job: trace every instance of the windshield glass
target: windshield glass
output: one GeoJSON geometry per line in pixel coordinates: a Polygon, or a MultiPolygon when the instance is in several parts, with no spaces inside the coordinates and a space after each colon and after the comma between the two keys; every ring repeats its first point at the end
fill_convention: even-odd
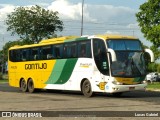
{"type": "Polygon", "coordinates": [[[111,63],[111,68],[112,74],[113,76],[126,77],[135,77],[142,76],[146,75],[146,69],[145,64],[144,55],[142,51],[141,43],[137,40],[109,40],[107,43],[109,48],[111,48],[115,51],[117,59],[117,61],[111,63]]]}
{"type": "Polygon", "coordinates": [[[117,61],[112,63],[111,65],[112,75],[115,76],[133,77],[134,76],[142,76],[146,75],[146,71],[144,57],[142,52],[137,52],[121,51],[116,51],[116,53],[117,61]]]}
{"type": "Polygon", "coordinates": [[[142,50],[140,41],[138,40],[124,40],[120,39],[122,40],[108,40],[108,47],[113,49],[114,50],[142,50]]]}

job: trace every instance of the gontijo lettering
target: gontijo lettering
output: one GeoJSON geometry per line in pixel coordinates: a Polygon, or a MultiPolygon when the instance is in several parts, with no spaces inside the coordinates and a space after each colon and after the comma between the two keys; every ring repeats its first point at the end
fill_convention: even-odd
{"type": "Polygon", "coordinates": [[[47,69],[47,63],[35,63],[33,64],[25,64],[25,68],[26,70],[37,69],[47,69]]]}

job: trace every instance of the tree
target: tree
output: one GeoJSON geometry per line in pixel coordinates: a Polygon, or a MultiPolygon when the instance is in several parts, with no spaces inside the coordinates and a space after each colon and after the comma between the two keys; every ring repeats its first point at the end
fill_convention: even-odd
{"type": "Polygon", "coordinates": [[[10,41],[4,44],[6,45],[3,46],[3,50],[0,51],[0,55],[2,56],[1,59],[3,59],[3,62],[6,62],[8,58],[8,50],[9,48],[14,46],[17,45],[25,45],[26,43],[26,41],[21,41],[17,40],[19,41],[10,41]]]}
{"type": "Polygon", "coordinates": [[[156,61],[157,60],[160,58],[160,50],[153,45],[154,46],[152,46],[149,48],[153,51],[154,55],[156,61]]]}
{"type": "Polygon", "coordinates": [[[148,40],[153,43],[153,44],[156,48],[160,47],[160,0],[148,0],[148,1],[141,5],[139,9],[141,10],[136,14],[137,20],[139,23],[139,25],[141,28],[142,33],[144,33],[144,37],[148,38],[146,39],[148,40]]]}
{"type": "Polygon", "coordinates": [[[7,31],[12,31],[12,35],[17,34],[19,35],[21,39],[28,41],[30,43],[36,43],[45,38],[49,38],[55,36],[56,36],[55,32],[64,30],[63,29],[63,23],[59,18],[57,15],[58,15],[58,12],[55,12],[47,10],[36,5],[37,6],[27,7],[19,7],[14,10],[14,12],[13,12],[7,16],[6,24],[8,25],[7,31]]]}
{"type": "Polygon", "coordinates": [[[160,72],[160,64],[158,64],[157,71],[159,74],[160,72]]]}

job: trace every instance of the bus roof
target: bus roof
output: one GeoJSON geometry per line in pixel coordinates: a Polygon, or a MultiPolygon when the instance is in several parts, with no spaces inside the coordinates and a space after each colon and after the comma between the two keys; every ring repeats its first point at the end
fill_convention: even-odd
{"type": "Polygon", "coordinates": [[[32,47],[40,46],[45,45],[54,44],[67,42],[76,41],[85,40],[89,38],[100,38],[105,40],[114,39],[138,39],[132,36],[117,35],[107,34],[105,35],[101,35],[85,36],[80,37],[78,36],[68,36],[55,38],[43,40],[37,44],[25,45],[22,46],[16,45],[10,48],[11,49],[27,48],[32,47]]]}
{"type": "Polygon", "coordinates": [[[111,34],[108,34],[104,35],[96,35],[96,37],[99,37],[105,39],[103,40],[116,39],[138,39],[138,38],[131,36],[122,35],[118,34],[117,35],[111,34]]]}

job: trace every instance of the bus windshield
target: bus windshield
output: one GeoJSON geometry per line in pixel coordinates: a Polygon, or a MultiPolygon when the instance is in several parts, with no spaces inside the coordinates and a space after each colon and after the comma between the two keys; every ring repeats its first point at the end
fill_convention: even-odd
{"type": "Polygon", "coordinates": [[[113,49],[114,50],[142,50],[141,44],[139,40],[108,40],[108,47],[113,49]]]}
{"type": "Polygon", "coordinates": [[[117,60],[116,62],[112,62],[111,64],[111,68],[112,74],[113,76],[122,77],[135,77],[142,76],[146,75],[146,70],[144,56],[142,50],[141,43],[137,40],[109,40],[107,44],[108,44],[108,47],[114,49],[116,54],[117,60]]]}

